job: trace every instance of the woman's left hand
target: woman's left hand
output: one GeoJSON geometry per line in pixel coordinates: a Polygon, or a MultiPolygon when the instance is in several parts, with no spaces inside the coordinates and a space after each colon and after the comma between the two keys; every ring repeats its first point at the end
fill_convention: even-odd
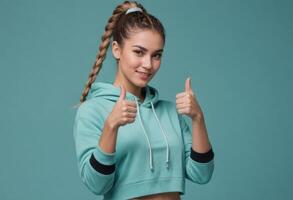
{"type": "Polygon", "coordinates": [[[192,90],[191,86],[191,82],[190,78],[187,78],[185,82],[185,92],[179,93],[176,96],[176,106],[178,113],[187,115],[193,120],[199,120],[203,118],[203,113],[197,101],[194,93],[192,90]]]}

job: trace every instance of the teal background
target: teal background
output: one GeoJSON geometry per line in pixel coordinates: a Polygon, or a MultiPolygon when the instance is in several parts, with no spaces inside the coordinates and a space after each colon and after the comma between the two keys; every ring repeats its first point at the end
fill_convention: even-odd
{"type": "MultiPolygon", "coordinates": [[[[186,193],[182,200],[203,199],[231,200],[264,199],[268,200],[283,199],[289,200],[293,198],[292,185],[293,172],[292,145],[292,110],[293,34],[293,1],[251,0],[247,1],[231,0],[186,1],[148,0],[141,2],[149,12],[159,18],[166,28],[166,45],[161,67],[156,76],[150,83],[159,90],[161,98],[175,101],[175,95],[183,91],[186,78],[191,75],[192,88],[204,113],[211,143],[215,153],[215,169],[212,180],[207,185],[199,185],[186,181],[186,193]]],[[[89,0],[85,1],[35,0],[0,0],[0,87],[1,91],[0,104],[0,133],[0,199],[7,200],[25,199],[36,200],[68,199],[73,200],[84,199],[103,199],[89,192],[79,179],[72,133],[75,110],[70,107],[78,102],[83,88],[96,56],[105,25],[113,10],[120,1],[105,1],[89,0]]],[[[116,67],[110,48],[97,80],[113,80],[116,67]]]]}

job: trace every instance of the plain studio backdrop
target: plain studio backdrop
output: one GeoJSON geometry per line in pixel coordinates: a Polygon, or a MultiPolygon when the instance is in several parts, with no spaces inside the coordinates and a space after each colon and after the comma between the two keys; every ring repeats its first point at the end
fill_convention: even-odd
{"type": "MultiPolygon", "coordinates": [[[[186,78],[191,75],[192,87],[205,116],[209,137],[215,153],[215,169],[211,181],[205,185],[199,185],[186,180],[186,194],[181,199],[188,200],[200,199],[205,200],[256,200],[260,199],[273,200],[277,199],[288,200],[293,198],[292,185],[293,172],[292,145],[293,59],[292,37],[293,33],[293,1],[253,0],[245,1],[233,0],[181,1],[159,0],[140,1],[149,12],[159,18],[166,28],[166,45],[160,70],[149,84],[154,86],[160,91],[160,98],[175,101],[176,94],[183,91],[186,78]]],[[[16,200],[20,199],[37,200],[67,199],[74,200],[93,200],[102,198],[91,193],[82,183],[78,173],[73,137],[73,121],[76,111],[70,107],[78,102],[94,62],[105,26],[115,6],[124,1],[30,0],[0,0],[0,87],[1,91],[0,104],[0,159],[0,200],[16,200]]],[[[97,81],[113,81],[116,69],[115,62],[110,47],[97,81]]]]}

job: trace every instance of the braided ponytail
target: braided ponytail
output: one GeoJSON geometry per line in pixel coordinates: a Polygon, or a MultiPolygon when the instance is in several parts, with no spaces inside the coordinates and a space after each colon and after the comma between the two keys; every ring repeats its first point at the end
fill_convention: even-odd
{"type": "Polygon", "coordinates": [[[111,41],[111,37],[113,36],[113,40],[117,41],[123,47],[123,39],[128,37],[128,31],[133,28],[138,28],[145,29],[145,28],[157,30],[162,36],[165,41],[165,32],[163,27],[159,20],[153,16],[147,13],[147,12],[143,6],[135,1],[124,1],[123,3],[117,6],[114,10],[105,27],[105,31],[101,39],[101,43],[99,47],[99,53],[97,54],[95,63],[93,65],[92,70],[89,75],[88,80],[85,85],[85,87],[80,98],[80,102],[72,107],[77,108],[85,101],[90,89],[92,84],[95,80],[102,67],[102,63],[106,57],[107,50],[111,41]],[[132,13],[125,15],[125,12],[132,7],[139,7],[143,10],[142,14],[141,12],[132,13]]]}

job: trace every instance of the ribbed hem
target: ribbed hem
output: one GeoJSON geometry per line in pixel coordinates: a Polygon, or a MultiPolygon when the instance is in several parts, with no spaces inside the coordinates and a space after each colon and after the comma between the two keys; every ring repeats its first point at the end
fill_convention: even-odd
{"type": "Polygon", "coordinates": [[[115,170],[115,153],[107,153],[101,150],[101,149],[98,145],[97,147],[92,154],[89,161],[92,166],[97,172],[107,175],[113,173],[115,170]]]}
{"type": "Polygon", "coordinates": [[[99,145],[97,145],[97,146],[93,153],[96,159],[97,160],[101,163],[105,165],[111,165],[115,163],[115,154],[117,153],[113,152],[115,153],[109,153],[105,152],[101,149],[99,145]]]}
{"type": "Polygon", "coordinates": [[[114,172],[115,170],[115,164],[111,165],[105,165],[96,160],[93,154],[92,154],[90,158],[90,163],[91,165],[96,171],[105,175],[108,175],[114,172]]]}
{"type": "Polygon", "coordinates": [[[181,194],[179,195],[184,195],[185,191],[185,181],[184,177],[172,178],[168,177],[164,178],[160,177],[159,179],[154,179],[128,184],[117,185],[104,195],[104,199],[102,200],[113,200],[130,199],[147,195],[166,192],[178,192],[181,194]]]}
{"type": "Polygon", "coordinates": [[[210,161],[214,158],[214,153],[212,148],[210,148],[210,150],[208,152],[202,153],[197,152],[192,149],[192,148],[191,146],[191,151],[190,156],[194,161],[202,163],[206,163],[210,161]]]}

